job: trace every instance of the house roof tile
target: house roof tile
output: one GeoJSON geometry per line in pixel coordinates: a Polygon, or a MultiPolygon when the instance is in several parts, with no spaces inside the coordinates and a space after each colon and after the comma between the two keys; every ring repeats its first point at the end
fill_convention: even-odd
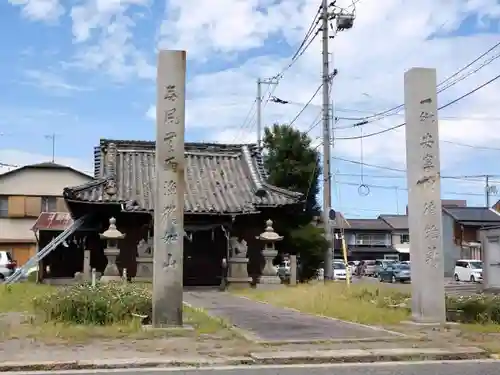
{"type": "Polygon", "coordinates": [[[500,214],[495,212],[493,209],[486,207],[443,207],[443,212],[449,214],[453,219],[462,224],[472,226],[473,223],[478,226],[496,224],[500,223],[500,214]]]}
{"type": "Polygon", "coordinates": [[[409,228],[408,217],[407,215],[380,215],[379,218],[387,223],[392,229],[399,230],[407,229],[409,228]]]}
{"type": "MultiPolygon", "coordinates": [[[[262,155],[256,145],[232,145],[197,143],[185,143],[185,178],[187,190],[185,196],[185,213],[255,213],[259,207],[271,206],[281,206],[300,202],[302,194],[275,187],[265,182],[267,177],[263,165],[262,155]]],[[[126,210],[139,210],[152,211],[154,207],[155,185],[155,143],[143,141],[102,140],[94,152],[96,181],[80,186],[65,188],[64,195],[67,200],[98,202],[123,203],[126,210]],[[117,193],[111,197],[106,194],[106,186],[111,179],[116,183],[117,193]],[[106,157],[108,152],[112,152],[114,157],[106,157]]]]}
{"type": "Polygon", "coordinates": [[[344,229],[355,230],[365,230],[386,231],[390,231],[391,227],[384,221],[380,219],[346,219],[349,226],[344,229]]]}

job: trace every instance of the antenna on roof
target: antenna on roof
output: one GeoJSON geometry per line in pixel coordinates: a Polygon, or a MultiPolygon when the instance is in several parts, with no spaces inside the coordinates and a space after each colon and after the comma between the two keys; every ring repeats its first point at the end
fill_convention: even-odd
{"type": "Polygon", "coordinates": [[[45,135],[46,140],[47,139],[51,139],[52,143],[52,158],[51,162],[54,163],[55,161],[55,151],[56,135],[57,134],[53,133],[49,135],[45,135]]]}

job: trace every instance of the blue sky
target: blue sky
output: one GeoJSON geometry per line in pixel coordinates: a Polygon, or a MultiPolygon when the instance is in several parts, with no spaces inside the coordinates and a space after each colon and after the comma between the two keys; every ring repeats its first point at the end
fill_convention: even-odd
{"type": "MultiPolygon", "coordinates": [[[[154,139],[155,66],[157,48],[187,49],[188,69],[186,137],[188,141],[255,142],[255,112],[244,122],[256,94],[256,79],[273,76],[288,64],[317,10],[318,0],[196,0],[82,0],[76,1],[40,0],[9,0],[0,4],[0,22],[9,33],[0,34],[2,49],[0,88],[4,94],[0,103],[0,163],[19,165],[51,159],[52,142],[46,135],[56,134],[56,161],[88,171],[92,170],[93,147],[100,138],[133,139],[154,139]]],[[[330,41],[332,63],[339,71],[332,89],[336,117],[363,117],[403,103],[403,73],[412,66],[436,67],[440,82],[477,57],[499,40],[500,7],[496,1],[480,0],[474,2],[426,0],[415,2],[408,0],[361,0],[357,5],[355,27],[330,41]]],[[[495,131],[500,117],[497,101],[500,85],[496,83],[440,112],[442,176],[500,174],[496,161],[500,153],[500,132],[495,131]]],[[[348,217],[372,217],[382,213],[403,212],[406,204],[405,173],[335,160],[334,165],[337,173],[334,206],[344,211],[348,217]],[[360,197],[357,186],[362,182],[370,186],[370,195],[360,197]]],[[[285,74],[273,94],[292,103],[288,105],[268,103],[263,110],[265,124],[290,121],[314,93],[320,81],[320,42],[316,39],[285,74]]],[[[362,146],[358,140],[336,142],[333,154],[338,158],[405,170],[404,128],[381,136],[366,138],[362,146]]],[[[443,198],[467,199],[470,205],[484,205],[483,188],[480,181],[443,178],[443,198]]],[[[499,58],[462,79],[439,96],[440,104],[456,98],[498,74],[499,58]]],[[[308,129],[319,113],[321,100],[318,95],[294,124],[301,129],[308,129]]],[[[373,122],[363,127],[364,135],[393,125],[405,119],[402,112],[373,122]]],[[[338,129],[334,135],[342,138],[360,135],[360,129],[338,129]]],[[[335,125],[343,128],[354,122],[342,119],[335,125]]],[[[321,134],[317,126],[310,134],[314,139],[321,134]]],[[[473,70],[487,60],[481,60],[463,74],[473,70]]],[[[500,53],[498,48],[484,59],[500,53]]]]}

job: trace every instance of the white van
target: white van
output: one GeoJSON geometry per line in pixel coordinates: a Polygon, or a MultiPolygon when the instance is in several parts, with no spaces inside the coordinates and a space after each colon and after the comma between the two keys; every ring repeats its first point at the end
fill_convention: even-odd
{"type": "Polygon", "coordinates": [[[478,282],[482,282],[483,278],[482,271],[483,265],[483,261],[477,260],[461,259],[463,260],[457,260],[455,266],[454,277],[455,281],[463,281],[478,282]]]}

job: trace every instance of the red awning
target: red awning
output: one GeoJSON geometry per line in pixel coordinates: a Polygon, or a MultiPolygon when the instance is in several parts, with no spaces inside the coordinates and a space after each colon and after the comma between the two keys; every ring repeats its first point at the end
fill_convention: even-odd
{"type": "Polygon", "coordinates": [[[32,228],[33,231],[43,230],[48,231],[63,231],[69,227],[74,222],[69,213],[59,212],[42,212],[35,223],[32,228]]]}

